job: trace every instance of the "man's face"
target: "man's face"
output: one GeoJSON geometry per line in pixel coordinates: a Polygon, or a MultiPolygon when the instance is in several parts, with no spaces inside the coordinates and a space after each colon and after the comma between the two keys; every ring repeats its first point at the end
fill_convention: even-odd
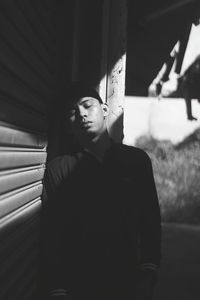
{"type": "Polygon", "coordinates": [[[82,139],[85,138],[89,138],[91,139],[102,134],[106,127],[105,122],[105,118],[108,112],[106,105],[99,102],[98,99],[91,97],[83,97],[73,104],[68,111],[67,116],[71,132],[77,137],[82,139]]]}

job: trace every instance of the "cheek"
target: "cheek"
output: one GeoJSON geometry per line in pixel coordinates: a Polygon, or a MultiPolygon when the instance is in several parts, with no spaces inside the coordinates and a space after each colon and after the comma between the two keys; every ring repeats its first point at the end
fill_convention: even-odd
{"type": "Polygon", "coordinates": [[[103,119],[104,119],[103,111],[101,109],[97,108],[95,108],[91,113],[94,119],[97,121],[97,120],[100,121],[103,119]]]}

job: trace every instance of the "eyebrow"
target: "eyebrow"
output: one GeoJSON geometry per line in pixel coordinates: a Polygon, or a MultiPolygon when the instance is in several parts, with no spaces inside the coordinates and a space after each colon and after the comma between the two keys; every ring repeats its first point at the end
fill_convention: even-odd
{"type": "Polygon", "coordinates": [[[97,99],[89,96],[86,98],[86,97],[79,102],[80,104],[90,100],[92,101],[96,100],[99,101],[97,99]]]}

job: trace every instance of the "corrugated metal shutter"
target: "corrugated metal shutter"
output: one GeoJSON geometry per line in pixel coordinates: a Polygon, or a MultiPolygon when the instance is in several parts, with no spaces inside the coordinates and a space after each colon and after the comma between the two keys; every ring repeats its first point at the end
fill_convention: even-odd
{"type": "Polygon", "coordinates": [[[47,139],[46,135],[47,125],[47,110],[48,102],[52,96],[52,85],[54,73],[53,59],[54,53],[54,37],[53,24],[51,20],[51,12],[50,1],[40,0],[31,1],[27,0],[6,0],[0,2],[0,300],[23,300],[33,299],[36,289],[38,262],[39,215],[41,204],[42,182],[46,157],[47,139]]]}

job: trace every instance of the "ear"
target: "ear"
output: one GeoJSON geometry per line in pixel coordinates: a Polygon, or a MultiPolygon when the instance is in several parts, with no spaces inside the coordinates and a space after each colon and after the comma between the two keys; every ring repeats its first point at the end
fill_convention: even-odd
{"type": "Polygon", "coordinates": [[[108,116],[109,110],[107,103],[102,103],[104,104],[101,104],[104,116],[104,117],[108,116]]]}

